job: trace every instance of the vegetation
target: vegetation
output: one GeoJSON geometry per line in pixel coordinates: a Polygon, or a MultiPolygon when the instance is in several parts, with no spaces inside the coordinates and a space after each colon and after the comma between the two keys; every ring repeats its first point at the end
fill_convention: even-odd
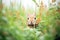
{"type": "MultiPolygon", "coordinates": [[[[40,10],[35,14],[37,14],[36,18],[41,17],[41,20],[37,28],[28,28],[27,23],[26,25],[27,20],[26,11],[25,13],[24,7],[20,5],[18,8],[20,9],[17,10],[13,9],[13,7],[11,3],[11,7],[6,7],[8,6],[3,7],[0,11],[0,40],[54,40],[57,33],[60,37],[60,8],[56,6],[52,7],[50,7],[47,11],[43,11],[41,14],[41,16],[38,14],[42,11],[40,10]]],[[[34,1],[36,0],[32,0],[34,1]]],[[[28,10],[27,11],[28,13],[28,10]]],[[[30,9],[30,11],[31,11],[31,10],[30,9]]]]}

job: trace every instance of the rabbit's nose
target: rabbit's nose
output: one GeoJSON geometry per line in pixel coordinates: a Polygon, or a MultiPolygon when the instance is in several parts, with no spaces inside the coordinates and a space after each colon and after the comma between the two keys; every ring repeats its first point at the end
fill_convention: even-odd
{"type": "Polygon", "coordinates": [[[32,25],[32,20],[31,23],[32,25]]]}

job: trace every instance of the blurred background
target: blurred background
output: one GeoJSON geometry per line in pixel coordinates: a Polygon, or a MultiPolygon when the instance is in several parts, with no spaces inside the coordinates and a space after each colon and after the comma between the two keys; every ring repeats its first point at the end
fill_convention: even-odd
{"type": "Polygon", "coordinates": [[[58,0],[0,0],[0,40],[59,40],[60,34],[60,1],[58,0]],[[32,13],[36,13],[36,17],[39,21],[38,20],[39,23],[37,27],[38,28],[31,28],[33,29],[29,28],[28,29],[27,22],[27,14],[30,14],[28,13],[34,14],[32,13]]]}

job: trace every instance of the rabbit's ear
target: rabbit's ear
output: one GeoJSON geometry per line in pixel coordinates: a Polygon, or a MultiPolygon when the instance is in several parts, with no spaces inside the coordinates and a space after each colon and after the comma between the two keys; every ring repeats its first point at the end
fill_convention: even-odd
{"type": "Polygon", "coordinates": [[[28,17],[32,14],[28,13],[27,16],[28,17]]]}

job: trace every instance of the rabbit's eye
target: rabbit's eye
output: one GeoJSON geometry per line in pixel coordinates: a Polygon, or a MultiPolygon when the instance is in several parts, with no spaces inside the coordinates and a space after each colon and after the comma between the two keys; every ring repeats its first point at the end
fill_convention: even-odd
{"type": "Polygon", "coordinates": [[[36,19],[35,17],[34,19],[36,19]]]}
{"type": "Polygon", "coordinates": [[[28,20],[30,19],[28,18],[27,18],[28,20]]]}

